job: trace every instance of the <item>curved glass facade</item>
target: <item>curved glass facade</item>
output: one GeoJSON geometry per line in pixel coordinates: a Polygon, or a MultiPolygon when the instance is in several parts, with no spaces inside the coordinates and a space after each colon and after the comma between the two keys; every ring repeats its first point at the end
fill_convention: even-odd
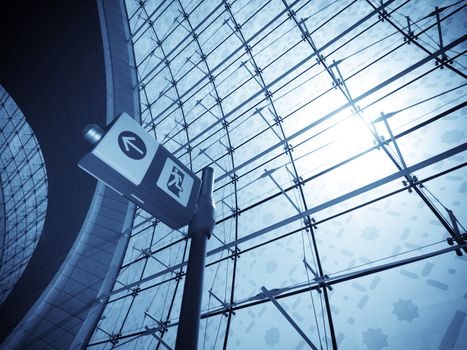
{"type": "Polygon", "coordinates": [[[44,223],[47,206],[47,176],[43,157],[37,140],[25,117],[12,98],[0,84],[0,160],[1,174],[0,179],[3,195],[1,199],[2,205],[0,222],[1,226],[0,231],[1,235],[0,244],[0,304],[6,298],[26,267],[38,242],[44,223]]]}
{"type": "MultiPolygon", "coordinates": [[[[303,349],[307,348],[378,349],[460,349],[467,346],[464,335],[467,331],[466,233],[467,219],[467,157],[465,4],[454,1],[351,0],[339,1],[247,0],[219,1],[126,1],[138,72],[143,127],[198,174],[205,165],[216,169],[217,224],[213,238],[209,239],[199,349],[303,349]]],[[[174,348],[189,243],[185,230],[172,231],[143,211],[138,211],[126,256],[113,292],[88,347],[93,348],[174,348]]]]}

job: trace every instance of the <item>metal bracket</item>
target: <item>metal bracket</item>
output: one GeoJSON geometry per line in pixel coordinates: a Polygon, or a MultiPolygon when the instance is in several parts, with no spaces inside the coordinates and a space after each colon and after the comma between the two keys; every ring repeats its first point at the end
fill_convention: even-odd
{"type": "Polygon", "coordinates": [[[265,288],[267,287],[262,286],[261,289],[265,296],[271,301],[287,320],[302,337],[307,344],[314,350],[318,350],[318,349],[311,341],[303,331],[298,325],[278,302],[275,298],[273,293],[267,289],[265,288]]]}
{"type": "Polygon", "coordinates": [[[452,64],[453,60],[449,58],[446,54],[446,49],[445,51],[443,40],[441,28],[441,22],[439,14],[446,9],[448,8],[446,7],[438,8],[436,5],[435,10],[435,11],[430,14],[431,15],[435,15],[436,17],[437,26],[439,42],[439,45],[441,53],[441,58],[435,62],[436,66],[440,66],[440,69],[443,69],[446,64],[452,64]]]}
{"type": "MultiPolygon", "coordinates": [[[[385,19],[391,16],[384,8],[379,12],[378,18],[379,18],[383,23],[385,19]]],[[[383,0],[380,0],[380,5],[383,6],[384,4],[383,5],[383,0]]]]}
{"type": "Polygon", "coordinates": [[[115,334],[111,334],[110,337],[110,343],[112,343],[114,345],[118,344],[119,340],[122,335],[121,333],[117,333],[115,334]]]}
{"type": "Polygon", "coordinates": [[[232,309],[232,305],[227,303],[219,298],[219,297],[212,292],[212,290],[211,288],[208,292],[210,296],[211,296],[215,299],[222,305],[223,309],[223,310],[222,314],[227,317],[228,317],[230,311],[233,315],[235,315],[235,313],[232,309]]]}
{"type": "Polygon", "coordinates": [[[407,187],[409,193],[411,193],[414,191],[411,189],[417,186],[420,188],[422,188],[424,187],[423,183],[418,180],[417,176],[408,174],[406,177],[407,180],[403,180],[402,183],[405,187],[407,187]]]}
{"type": "MultiPolygon", "coordinates": [[[[327,275],[320,276],[317,272],[314,271],[314,270],[309,264],[304,257],[303,262],[305,266],[314,276],[314,281],[316,281],[321,288],[325,288],[326,286],[330,291],[334,290],[332,288],[332,286],[326,284],[326,281],[329,280],[329,276],[327,275]]],[[[317,289],[318,293],[322,294],[321,293],[321,289],[317,289]]]]}
{"type": "Polygon", "coordinates": [[[238,260],[241,256],[241,250],[237,247],[236,246],[235,250],[231,249],[228,250],[233,254],[230,257],[233,261],[236,257],[238,260]]]}
{"type": "Polygon", "coordinates": [[[331,291],[333,290],[332,286],[327,284],[326,281],[329,280],[329,276],[325,274],[321,277],[317,278],[315,278],[315,280],[322,288],[326,287],[331,291]]]}
{"type": "Polygon", "coordinates": [[[152,329],[146,325],[145,327],[146,333],[151,335],[159,341],[163,346],[169,350],[173,350],[161,337],[156,334],[156,333],[159,329],[160,328],[152,329]]]}
{"type": "Polygon", "coordinates": [[[404,34],[404,41],[408,43],[406,44],[410,44],[412,41],[417,39],[417,37],[414,33],[411,28],[411,20],[409,16],[406,16],[407,24],[407,30],[408,30],[407,34],[404,34]]]}
{"type": "MultiPolygon", "coordinates": [[[[467,243],[467,233],[461,233],[459,229],[458,222],[458,221],[452,210],[446,208],[447,211],[449,215],[449,217],[451,221],[454,233],[454,237],[451,237],[447,238],[447,243],[452,246],[456,243],[459,245],[462,245],[467,243]]],[[[461,250],[460,249],[456,249],[455,251],[456,255],[461,256],[463,255],[461,250]]]]}
{"type": "Polygon", "coordinates": [[[157,323],[158,327],[157,330],[161,332],[162,334],[166,332],[167,330],[167,325],[171,323],[170,321],[164,322],[160,320],[157,319],[146,311],[143,313],[152,320],[157,323]]]}
{"type": "Polygon", "coordinates": [[[318,229],[316,222],[316,220],[312,217],[306,216],[303,220],[305,227],[305,229],[307,232],[312,228],[316,230],[318,229]]]}

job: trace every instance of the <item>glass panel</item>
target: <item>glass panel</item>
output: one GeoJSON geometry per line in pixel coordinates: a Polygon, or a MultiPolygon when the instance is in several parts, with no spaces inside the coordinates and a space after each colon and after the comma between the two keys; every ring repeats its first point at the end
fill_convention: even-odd
{"type": "Polygon", "coordinates": [[[0,304],[4,301],[23,272],[29,261],[40,237],[44,223],[47,206],[47,176],[43,158],[38,142],[24,116],[12,98],[0,84],[0,166],[1,170],[0,181],[0,204],[1,208],[0,214],[0,304]]]}
{"type": "MultiPolygon", "coordinates": [[[[406,340],[411,325],[416,325],[417,339],[429,333],[418,348],[463,348],[463,343],[442,342],[452,319],[464,320],[466,283],[461,277],[465,256],[454,258],[456,244],[465,244],[466,210],[466,145],[465,80],[464,5],[458,2],[440,2],[437,16],[432,1],[288,1],[279,0],[187,1],[126,1],[138,71],[143,127],[198,174],[208,165],[215,169],[216,230],[208,243],[199,347],[207,349],[236,348],[306,349],[310,341],[318,348],[329,349],[340,344],[343,349],[417,348],[418,344],[406,340]],[[362,278],[355,272],[442,251],[443,255],[362,278]],[[305,339],[261,288],[266,286],[305,336],[305,339]],[[446,305],[441,329],[433,313],[446,305]],[[331,289],[322,290],[327,282],[335,283],[331,289]],[[348,280],[336,282],[336,278],[348,275],[348,280]],[[457,292],[448,297],[451,286],[457,292]],[[392,311],[399,310],[400,321],[392,311]],[[448,292],[437,291],[447,285],[448,292]],[[424,299],[417,298],[418,288],[424,299]]],[[[147,325],[170,346],[174,345],[189,246],[185,228],[175,233],[140,210],[119,278],[105,314],[116,319],[102,320],[89,345],[116,342],[123,347],[163,347],[162,343],[145,330],[147,325]],[[157,321],[144,314],[148,309],[157,321]]]]}

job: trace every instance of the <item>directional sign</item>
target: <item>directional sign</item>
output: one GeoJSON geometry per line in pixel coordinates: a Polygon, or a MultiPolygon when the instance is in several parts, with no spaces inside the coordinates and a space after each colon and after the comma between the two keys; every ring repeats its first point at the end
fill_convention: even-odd
{"type": "Polygon", "coordinates": [[[189,198],[193,185],[193,178],[189,175],[174,162],[171,158],[167,158],[164,165],[160,175],[157,181],[157,186],[160,188],[171,197],[184,206],[186,206],[188,202],[189,198]]]}
{"type": "Polygon", "coordinates": [[[80,160],[78,165],[93,176],[105,183],[110,187],[165,223],[173,228],[179,228],[189,223],[193,216],[200,186],[199,178],[144,130],[136,121],[124,112],[109,126],[100,140],[88,154],[80,160]]]}
{"type": "Polygon", "coordinates": [[[140,184],[150,165],[159,146],[158,142],[153,138],[132,118],[126,114],[122,114],[112,125],[100,142],[98,143],[93,152],[100,159],[136,185],[140,184]]]}
{"type": "Polygon", "coordinates": [[[136,134],[130,131],[124,131],[119,134],[118,139],[118,143],[123,153],[127,156],[133,159],[138,160],[144,158],[146,154],[146,147],[143,140],[136,134]]]}

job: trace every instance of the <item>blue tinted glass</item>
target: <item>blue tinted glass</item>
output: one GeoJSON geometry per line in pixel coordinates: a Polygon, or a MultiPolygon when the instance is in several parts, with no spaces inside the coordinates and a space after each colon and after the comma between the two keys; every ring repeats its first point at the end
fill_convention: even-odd
{"type": "MultiPolygon", "coordinates": [[[[467,301],[465,274],[467,270],[466,249],[454,250],[459,243],[464,249],[467,220],[466,186],[467,124],[465,109],[465,8],[456,1],[293,1],[289,0],[179,1],[126,1],[138,73],[143,127],[197,173],[207,165],[216,169],[215,198],[217,206],[217,224],[214,236],[209,240],[199,341],[199,349],[278,349],[333,348],[333,343],[344,349],[465,349],[467,301]]],[[[174,344],[186,268],[169,269],[187,259],[188,242],[185,230],[175,232],[139,210],[119,279],[90,344],[103,347],[144,348],[174,344]]]]}
{"type": "Polygon", "coordinates": [[[0,270],[0,304],[6,298],[26,267],[38,242],[44,223],[47,206],[47,176],[41,151],[37,141],[23,114],[7,91],[0,85],[0,161],[1,173],[0,180],[1,188],[0,199],[1,203],[0,216],[0,255],[1,259],[0,270]]]}

